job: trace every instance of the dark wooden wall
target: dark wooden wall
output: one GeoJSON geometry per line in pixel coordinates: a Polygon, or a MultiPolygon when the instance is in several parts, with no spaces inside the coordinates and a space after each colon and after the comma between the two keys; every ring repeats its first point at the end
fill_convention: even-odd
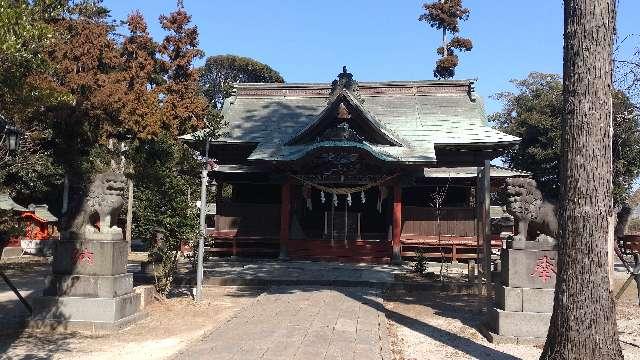
{"type": "MultiPolygon", "coordinates": [[[[276,204],[256,204],[223,202],[218,204],[216,219],[216,231],[237,231],[237,236],[278,236],[280,221],[280,206],[276,204]]],[[[434,236],[438,234],[436,210],[432,208],[408,206],[403,206],[402,211],[402,235],[417,235],[434,236]]],[[[475,208],[441,208],[441,234],[467,237],[476,235],[475,208]]]]}
{"type": "Polygon", "coordinates": [[[237,236],[278,236],[280,225],[280,204],[258,204],[221,202],[217,204],[216,227],[216,231],[222,231],[237,230],[237,236]]]}
{"type": "MultiPolygon", "coordinates": [[[[402,207],[402,218],[403,222],[402,235],[408,234],[432,236],[438,235],[437,217],[436,208],[409,206],[402,207]]],[[[472,236],[476,236],[476,210],[473,208],[441,208],[440,219],[441,235],[472,236]]]]}

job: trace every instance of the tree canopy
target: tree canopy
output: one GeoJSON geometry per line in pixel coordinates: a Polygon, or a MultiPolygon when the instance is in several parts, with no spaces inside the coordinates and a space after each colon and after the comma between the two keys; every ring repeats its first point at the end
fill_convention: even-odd
{"type": "MultiPolygon", "coordinates": [[[[546,196],[557,199],[559,195],[561,120],[563,112],[562,97],[562,80],[559,75],[533,72],[525,79],[511,81],[516,88],[515,92],[503,92],[494,96],[503,103],[503,109],[499,112],[491,115],[490,119],[498,129],[522,139],[518,147],[507,152],[503,159],[507,165],[531,172],[538,183],[541,190],[546,196]]],[[[640,117],[634,106],[622,91],[614,91],[613,96],[613,188],[614,201],[619,204],[628,198],[633,182],[640,174],[640,117]]]]}
{"type": "Polygon", "coordinates": [[[48,200],[46,194],[48,189],[57,185],[61,180],[61,171],[53,158],[49,144],[51,140],[51,133],[46,116],[42,116],[43,108],[66,102],[72,100],[66,94],[41,83],[40,78],[45,74],[50,74],[55,68],[48,60],[45,52],[54,41],[56,33],[52,23],[60,17],[65,8],[66,1],[59,0],[37,1],[33,2],[0,0],[0,114],[11,124],[17,125],[23,132],[20,151],[13,157],[7,156],[4,141],[0,145],[0,191],[9,193],[19,201],[41,201],[48,200]]]}
{"type": "Polygon", "coordinates": [[[454,51],[471,51],[473,47],[471,39],[458,36],[460,29],[459,22],[469,20],[470,9],[464,7],[461,0],[437,0],[433,2],[423,4],[425,13],[420,16],[418,20],[428,23],[431,27],[442,31],[442,45],[437,48],[437,53],[441,58],[437,60],[434,72],[434,77],[441,79],[448,79],[455,77],[455,70],[459,64],[459,58],[454,51]],[[452,36],[451,40],[447,42],[447,33],[452,36]]]}
{"type": "Polygon", "coordinates": [[[640,35],[636,34],[629,34],[621,39],[618,43],[614,54],[615,56],[614,62],[615,68],[615,82],[617,87],[625,91],[633,101],[636,104],[640,103],[640,45],[638,41],[640,35]],[[631,55],[627,57],[623,57],[620,50],[628,47],[632,45],[631,55]]]}
{"type": "Polygon", "coordinates": [[[191,17],[179,3],[178,9],[168,15],[163,15],[159,18],[162,28],[169,32],[160,45],[158,50],[161,57],[161,67],[166,73],[166,82],[160,90],[163,95],[162,106],[164,130],[177,135],[191,132],[204,126],[206,117],[208,113],[208,105],[205,97],[201,94],[198,84],[198,73],[193,67],[193,62],[205,55],[198,47],[198,31],[196,26],[190,26],[191,17]]]}
{"type": "Polygon", "coordinates": [[[203,92],[211,104],[214,104],[217,109],[221,109],[225,99],[231,95],[232,87],[232,83],[282,83],[285,81],[278,72],[269,66],[253,59],[234,55],[216,55],[207,58],[204,66],[199,69],[200,73],[199,81],[203,92]]]}

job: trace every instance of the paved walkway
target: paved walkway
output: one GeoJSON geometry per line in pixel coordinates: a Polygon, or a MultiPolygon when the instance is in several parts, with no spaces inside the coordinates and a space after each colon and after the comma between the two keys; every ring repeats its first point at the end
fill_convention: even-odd
{"type": "Polygon", "coordinates": [[[318,360],[322,359],[379,360],[391,359],[386,317],[381,310],[383,306],[379,290],[356,288],[305,288],[273,287],[259,297],[250,305],[227,322],[198,342],[190,346],[188,352],[178,355],[175,359],[265,359],[307,359],[318,360]]]}

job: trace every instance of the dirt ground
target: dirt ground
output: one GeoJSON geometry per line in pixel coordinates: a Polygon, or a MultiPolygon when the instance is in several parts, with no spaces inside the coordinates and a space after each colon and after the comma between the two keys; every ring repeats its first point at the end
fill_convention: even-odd
{"type": "MultiPolygon", "coordinates": [[[[10,320],[26,316],[25,311],[10,292],[0,285],[0,359],[161,359],[170,357],[217,328],[224,325],[232,315],[250,305],[263,289],[240,289],[228,287],[207,288],[205,301],[196,305],[187,294],[179,294],[163,302],[153,304],[146,309],[148,317],[126,329],[114,334],[101,336],[91,336],[79,333],[19,332],[2,331],[10,320]]],[[[542,347],[515,345],[494,345],[486,341],[476,329],[484,318],[486,306],[490,300],[476,295],[431,292],[395,292],[386,294],[384,299],[392,347],[396,360],[430,359],[538,359],[542,347]]],[[[627,360],[640,359],[640,313],[634,283],[618,303],[617,310],[620,339],[627,360]]],[[[43,284],[42,280],[49,270],[45,260],[23,259],[19,263],[3,264],[3,268],[25,295],[38,294],[43,284]]],[[[616,288],[620,287],[626,278],[626,274],[616,274],[616,288]]]]}
{"type": "Polygon", "coordinates": [[[237,291],[231,287],[226,289],[208,290],[202,303],[194,303],[189,296],[180,296],[156,303],[147,308],[148,317],[124,330],[110,335],[98,336],[91,336],[78,333],[56,333],[27,331],[15,336],[0,335],[0,350],[6,351],[0,355],[1,359],[161,359],[169,357],[221,325],[236,312],[251,302],[257,295],[258,291],[237,291]]]}
{"type": "MultiPolygon", "coordinates": [[[[488,342],[477,330],[478,326],[484,318],[484,310],[489,300],[475,295],[455,294],[440,294],[432,292],[397,292],[387,295],[385,302],[392,346],[396,360],[441,359],[494,359],[499,360],[522,359],[538,359],[542,350],[541,346],[505,345],[495,345],[488,342]]],[[[618,303],[617,314],[621,345],[627,360],[640,360],[640,309],[634,283],[625,293],[618,303]]],[[[616,289],[620,287],[625,279],[620,277],[616,281],[616,289]]]]}

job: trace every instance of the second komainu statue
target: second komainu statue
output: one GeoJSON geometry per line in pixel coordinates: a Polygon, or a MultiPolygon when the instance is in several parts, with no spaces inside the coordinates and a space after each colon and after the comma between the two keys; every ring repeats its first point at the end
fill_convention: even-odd
{"type": "MultiPolygon", "coordinates": [[[[558,212],[556,202],[545,198],[537,187],[535,180],[524,178],[512,178],[506,180],[508,197],[507,208],[507,212],[513,216],[518,225],[518,235],[514,237],[514,241],[530,240],[555,242],[558,236],[558,212]]],[[[616,216],[615,237],[624,236],[624,230],[629,220],[630,208],[628,204],[623,204],[621,207],[615,210],[616,216]]]]}
{"type": "Polygon", "coordinates": [[[507,193],[508,195],[507,212],[514,217],[518,225],[518,235],[513,239],[516,241],[533,240],[554,242],[558,234],[558,226],[557,207],[555,202],[545,199],[536,184],[535,180],[524,178],[512,178],[507,180],[507,193]]]}

